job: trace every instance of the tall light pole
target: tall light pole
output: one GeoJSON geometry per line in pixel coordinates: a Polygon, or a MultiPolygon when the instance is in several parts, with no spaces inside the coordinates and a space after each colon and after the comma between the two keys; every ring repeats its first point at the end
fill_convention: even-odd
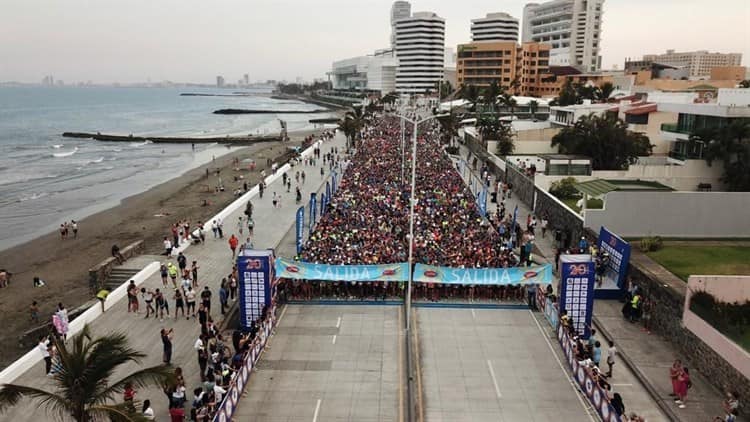
{"type": "MultiPolygon", "coordinates": [[[[409,272],[406,295],[406,316],[405,320],[407,334],[410,326],[411,308],[411,295],[413,279],[413,269],[412,269],[414,249],[414,209],[416,201],[415,191],[416,179],[416,163],[417,141],[417,133],[418,125],[427,121],[437,118],[446,116],[444,114],[439,114],[420,119],[410,119],[400,114],[402,122],[407,121],[413,124],[412,145],[411,182],[409,225],[409,247],[408,252],[409,272]]],[[[402,138],[403,136],[403,126],[402,124],[402,138]]]]}

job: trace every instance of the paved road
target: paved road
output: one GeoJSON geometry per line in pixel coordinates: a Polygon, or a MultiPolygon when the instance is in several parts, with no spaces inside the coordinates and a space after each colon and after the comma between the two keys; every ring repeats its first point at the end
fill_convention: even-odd
{"type": "Polygon", "coordinates": [[[524,309],[458,309],[418,308],[417,312],[425,411],[425,420],[430,422],[485,421],[565,421],[576,422],[593,421],[588,412],[586,402],[581,399],[577,389],[570,384],[568,373],[560,359],[561,354],[550,329],[536,322],[533,314],[524,309]]]}
{"type": "MultiPolygon", "coordinates": [[[[181,318],[164,320],[144,319],[144,314],[137,315],[128,313],[125,298],[90,325],[94,336],[116,331],[127,332],[132,347],[148,355],[140,364],[124,365],[115,375],[116,380],[141,367],[161,364],[162,350],[159,334],[161,327],[174,327],[174,349],[172,363],[183,368],[189,392],[200,384],[197,356],[192,346],[201,331],[199,325],[194,319],[188,320],[181,318]]],[[[269,185],[263,199],[253,198],[255,227],[254,244],[256,248],[275,247],[293,224],[296,210],[294,203],[294,185],[291,193],[286,193],[280,178],[269,185]],[[282,195],[282,208],[274,209],[271,202],[274,191],[282,195]]],[[[199,274],[200,287],[209,286],[214,296],[211,314],[217,322],[221,316],[218,309],[218,290],[221,278],[231,271],[232,260],[227,238],[236,231],[237,219],[244,209],[240,209],[224,221],[225,239],[213,239],[209,229],[207,244],[189,247],[185,253],[189,261],[197,260],[200,267],[199,274]]],[[[43,410],[30,400],[26,400],[0,416],[0,420],[50,420],[43,410]]],[[[45,389],[53,387],[50,379],[44,375],[44,366],[42,362],[20,377],[15,383],[45,389]]],[[[153,388],[146,391],[138,391],[138,400],[150,399],[159,419],[168,419],[167,398],[159,388],[153,388]]],[[[308,201],[310,192],[318,191],[326,185],[320,175],[320,167],[306,167],[302,165],[295,168],[307,172],[306,183],[301,186],[304,198],[308,201]]],[[[341,135],[323,144],[323,152],[327,152],[334,144],[341,151],[345,145],[345,138],[341,135]]],[[[153,288],[162,287],[158,273],[144,282],[143,287],[153,288]]],[[[174,301],[170,300],[170,306],[174,306],[174,301]]],[[[192,393],[187,397],[192,400],[192,393]]]]}
{"type": "Polygon", "coordinates": [[[399,421],[403,407],[403,363],[402,306],[318,305],[287,305],[283,311],[269,350],[263,355],[257,371],[251,378],[234,419],[239,421],[250,420],[260,422],[338,422],[349,421],[372,422],[399,421]]]}

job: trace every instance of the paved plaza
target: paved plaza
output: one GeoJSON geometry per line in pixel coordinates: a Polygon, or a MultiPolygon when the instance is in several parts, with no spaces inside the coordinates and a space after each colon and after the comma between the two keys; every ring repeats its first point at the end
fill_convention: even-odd
{"type": "Polygon", "coordinates": [[[264,354],[246,389],[246,396],[241,402],[234,419],[240,421],[275,422],[306,422],[315,421],[338,422],[349,421],[372,422],[399,421],[404,402],[403,363],[402,306],[336,305],[287,305],[282,312],[276,334],[271,341],[271,347],[264,354]]]}

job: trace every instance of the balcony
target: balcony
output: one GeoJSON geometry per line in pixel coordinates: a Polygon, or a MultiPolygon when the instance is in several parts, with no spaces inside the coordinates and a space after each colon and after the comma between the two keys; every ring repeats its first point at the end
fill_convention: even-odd
{"type": "Polygon", "coordinates": [[[689,135],[692,132],[683,126],[681,126],[677,123],[663,123],[660,128],[662,132],[669,132],[689,135]]]}

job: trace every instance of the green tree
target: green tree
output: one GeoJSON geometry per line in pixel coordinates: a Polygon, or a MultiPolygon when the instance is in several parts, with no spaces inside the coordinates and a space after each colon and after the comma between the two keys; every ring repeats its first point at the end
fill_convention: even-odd
{"type": "Polygon", "coordinates": [[[728,191],[750,191],[750,121],[734,121],[730,125],[715,129],[698,131],[691,136],[691,142],[704,142],[704,157],[709,165],[716,161],[723,162],[724,170],[721,181],[726,184],[728,191]]]}
{"type": "Polygon", "coordinates": [[[449,145],[453,147],[454,140],[458,135],[458,130],[460,122],[458,115],[451,109],[450,113],[441,115],[437,119],[441,127],[441,131],[443,135],[444,139],[446,139],[449,145]]]}
{"type": "Polygon", "coordinates": [[[528,105],[532,120],[535,120],[535,113],[537,112],[539,104],[536,100],[531,100],[528,105]]]}
{"type": "Polygon", "coordinates": [[[460,96],[461,98],[471,103],[471,109],[476,109],[476,105],[479,99],[480,94],[478,88],[474,85],[461,85],[460,96]]]}
{"type": "Polygon", "coordinates": [[[514,141],[514,134],[512,130],[511,125],[501,121],[498,115],[484,115],[478,122],[478,130],[482,137],[484,143],[491,140],[497,141],[497,153],[502,156],[506,156],[512,154],[515,148],[514,141]]]}
{"type": "Polygon", "coordinates": [[[601,116],[592,115],[582,116],[573,126],[564,128],[552,138],[551,145],[558,148],[561,154],[587,155],[591,158],[593,170],[622,170],[636,162],[639,156],[647,156],[651,154],[653,146],[645,135],[629,131],[626,123],[614,116],[607,115],[601,116]]]}
{"type": "Polygon", "coordinates": [[[438,82],[440,87],[439,93],[440,97],[439,95],[440,100],[450,96],[453,92],[453,88],[451,83],[449,82],[451,81],[440,81],[442,82],[438,82]]]}
{"type": "Polygon", "coordinates": [[[509,110],[511,115],[511,119],[513,118],[515,110],[516,105],[517,107],[517,101],[512,97],[514,96],[509,93],[506,92],[501,95],[501,99],[500,100],[505,107],[509,110]]]}
{"type": "Polygon", "coordinates": [[[600,86],[596,89],[595,96],[598,101],[603,102],[607,102],[609,98],[614,91],[614,85],[609,82],[605,82],[600,86]]]}
{"type": "Polygon", "coordinates": [[[489,86],[484,89],[482,94],[484,103],[488,110],[494,113],[496,112],[496,106],[498,99],[502,92],[497,80],[493,80],[489,86]]]}
{"type": "Polygon", "coordinates": [[[563,106],[571,105],[580,103],[580,99],[578,93],[576,89],[573,85],[571,79],[567,79],[556,99],[556,105],[563,106]]]}
{"type": "Polygon", "coordinates": [[[140,362],[146,355],[131,348],[128,344],[126,335],[122,333],[112,333],[93,340],[87,325],[81,333],[69,341],[70,346],[63,342],[53,341],[59,354],[61,369],[51,378],[54,384],[54,393],[37,388],[4,383],[0,388],[0,412],[15,405],[24,397],[37,400],[41,406],[60,420],[73,419],[80,422],[84,422],[107,419],[125,421],[140,421],[144,419],[140,412],[133,413],[125,403],[115,403],[116,398],[123,392],[127,383],[141,389],[154,385],[162,386],[172,382],[173,370],[170,365],[161,365],[138,370],[115,382],[109,382],[119,367],[130,362],[140,362]]]}
{"type": "Polygon", "coordinates": [[[581,100],[587,99],[588,100],[595,101],[597,98],[597,87],[592,85],[586,84],[575,84],[574,86],[576,90],[578,99],[581,100]]]}

